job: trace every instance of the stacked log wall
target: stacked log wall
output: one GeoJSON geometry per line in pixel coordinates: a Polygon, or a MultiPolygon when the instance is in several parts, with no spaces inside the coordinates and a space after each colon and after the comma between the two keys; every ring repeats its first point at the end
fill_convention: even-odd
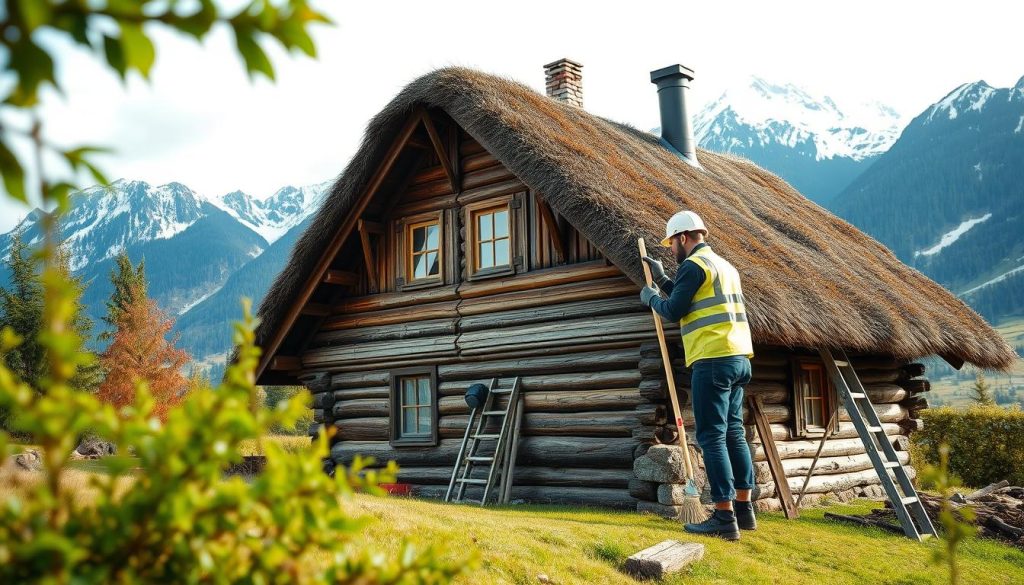
{"type": "MultiPolygon", "coordinates": [[[[470,412],[463,397],[468,385],[521,376],[525,408],[512,497],[538,501],[636,507],[627,489],[638,444],[634,429],[665,423],[664,405],[654,404],[640,386],[640,345],[655,335],[649,312],[637,301],[637,287],[614,266],[577,242],[569,255],[573,263],[552,266],[549,252],[539,269],[484,280],[468,281],[463,262],[450,284],[401,292],[387,286],[384,293],[341,299],[301,353],[304,383],[312,389],[316,433],[323,424],[337,428],[331,456],[340,464],[349,464],[356,454],[375,457],[379,463],[394,459],[400,466],[399,481],[413,485],[413,494],[442,496],[449,479],[470,412]],[[390,445],[390,372],[412,366],[436,367],[439,444],[433,448],[390,445]]],[[[462,146],[462,192],[454,195],[439,168],[429,168],[413,178],[391,217],[439,209],[456,210],[461,202],[528,190],[487,152],[468,140],[462,146]]],[[[524,237],[535,242],[536,218],[530,217],[524,237]]],[[[459,249],[465,248],[465,229],[457,226],[459,249]]],[[[447,217],[456,219],[462,214],[452,211],[447,217]]]]}
{"type": "MultiPolygon", "coordinates": [[[[794,494],[799,492],[820,442],[820,437],[801,438],[793,436],[793,395],[790,369],[792,357],[813,354],[809,351],[794,350],[757,345],[752,363],[752,380],[745,388],[746,395],[757,395],[761,397],[787,479],[794,494]]],[[[909,465],[909,432],[921,428],[920,410],[928,406],[924,395],[929,389],[922,365],[885,357],[853,354],[851,359],[882,423],[887,436],[894,445],[903,464],[909,465]]],[[[857,496],[882,497],[880,482],[844,406],[839,406],[839,430],[827,439],[802,505],[812,504],[827,496],[844,500],[857,496]]],[[[745,406],[744,417],[755,470],[755,498],[760,509],[779,509],[779,504],[765,454],[749,413],[745,406]]],[[[641,347],[641,386],[649,395],[664,394],[663,404],[668,408],[667,389],[659,346],[653,342],[641,347]]],[[[692,409],[690,405],[690,376],[684,365],[681,346],[670,342],[675,380],[680,387],[679,397],[689,441],[696,445],[692,409]]],[[[657,441],[669,443],[675,440],[675,429],[670,417],[665,425],[647,426],[638,432],[638,439],[647,447],[657,441]]],[[[634,480],[633,494],[654,501],[657,486],[640,485],[634,480]]],[[[908,466],[908,472],[912,477],[915,471],[908,466]]],[[[705,486],[705,498],[710,494],[705,486]]]]}

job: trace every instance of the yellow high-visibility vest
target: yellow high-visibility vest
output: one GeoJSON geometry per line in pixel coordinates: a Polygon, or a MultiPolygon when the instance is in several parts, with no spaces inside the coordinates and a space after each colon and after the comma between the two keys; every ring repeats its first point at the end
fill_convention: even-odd
{"type": "Polygon", "coordinates": [[[681,318],[680,325],[687,367],[699,359],[742,355],[753,358],[752,341],[741,288],[739,273],[732,265],[705,245],[691,254],[685,261],[693,262],[703,269],[706,277],[694,296],[688,313],[681,318]]]}

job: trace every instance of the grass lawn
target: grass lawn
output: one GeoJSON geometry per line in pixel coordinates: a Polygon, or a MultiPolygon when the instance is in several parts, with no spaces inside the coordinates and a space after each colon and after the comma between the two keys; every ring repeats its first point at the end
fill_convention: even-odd
{"type": "MultiPolygon", "coordinates": [[[[880,530],[850,526],[823,520],[824,511],[859,514],[882,504],[867,501],[803,511],[799,520],[787,521],[780,513],[760,514],[757,532],[744,532],[740,543],[685,535],[678,524],[649,515],[582,508],[543,506],[518,506],[490,509],[406,498],[379,498],[362,495],[355,497],[356,508],[378,520],[370,524],[367,534],[383,546],[397,547],[396,539],[406,536],[420,542],[445,543],[453,554],[478,553],[482,568],[461,582],[537,584],[542,573],[554,583],[636,583],[618,570],[630,554],[666,539],[696,541],[706,544],[705,558],[681,573],[666,579],[663,583],[882,583],[895,584],[948,583],[946,568],[929,562],[937,542],[921,544],[880,530]]],[[[973,539],[961,545],[959,558],[963,583],[1024,583],[1024,552],[992,541],[973,539]]]]}

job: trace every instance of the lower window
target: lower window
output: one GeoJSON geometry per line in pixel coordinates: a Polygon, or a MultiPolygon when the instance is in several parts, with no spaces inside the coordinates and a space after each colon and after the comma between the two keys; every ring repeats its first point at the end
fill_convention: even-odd
{"type": "Polygon", "coordinates": [[[793,364],[794,435],[799,437],[818,436],[826,432],[832,433],[838,425],[831,419],[838,406],[837,396],[823,363],[812,359],[796,359],[793,364]]]}
{"type": "Polygon", "coordinates": [[[390,410],[391,426],[391,444],[397,446],[425,445],[430,446],[437,444],[437,408],[436,375],[434,368],[414,368],[394,371],[391,374],[391,406],[390,410]]]}

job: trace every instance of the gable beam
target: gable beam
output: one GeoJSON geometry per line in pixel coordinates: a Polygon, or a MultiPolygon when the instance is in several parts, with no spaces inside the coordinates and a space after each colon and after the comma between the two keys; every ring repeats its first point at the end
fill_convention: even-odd
{"type": "MultiPolygon", "coordinates": [[[[370,241],[370,228],[365,220],[359,219],[357,223],[357,229],[359,233],[368,282],[369,287],[368,294],[375,294],[379,292],[379,284],[377,275],[376,264],[370,241]]],[[[383,232],[383,229],[379,229],[378,233],[383,232]]]]}
{"type": "Polygon", "coordinates": [[[568,251],[566,243],[563,238],[556,219],[551,208],[543,197],[538,192],[536,196],[542,219],[546,226],[559,261],[561,263],[565,263],[568,258],[568,251]]]}
{"type": "Polygon", "coordinates": [[[351,286],[358,283],[358,275],[352,272],[333,269],[329,269],[325,271],[322,282],[326,284],[346,286],[351,286]]]}
{"type": "Polygon", "coordinates": [[[371,177],[352,210],[348,214],[300,290],[298,296],[289,307],[283,320],[265,347],[256,371],[256,379],[265,370],[299,315],[341,247],[355,227],[356,222],[385,179],[419,122],[419,116],[413,115],[406,121],[375,172],[371,177]]]}
{"type": "Polygon", "coordinates": [[[451,160],[431,118],[426,112],[422,112],[422,121],[440,162],[450,183],[453,193],[459,193],[459,189],[458,180],[451,160]]]}

